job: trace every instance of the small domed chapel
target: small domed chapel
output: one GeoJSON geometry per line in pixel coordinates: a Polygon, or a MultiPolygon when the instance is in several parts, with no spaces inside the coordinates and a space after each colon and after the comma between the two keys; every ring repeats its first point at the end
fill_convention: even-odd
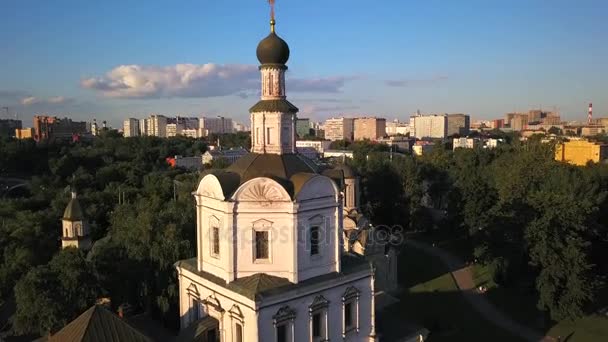
{"type": "MultiPolygon", "coordinates": [[[[296,151],[296,114],[299,109],[287,100],[285,78],[290,52],[288,44],[276,34],[274,17],[270,24],[270,34],[259,43],[257,50],[261,76],[261,99],[250,109],[252,150],[225,170],[212,171],[203,177],[195,193],[197,217],[196,258],[176,262],[179,285],[182,334],[203,341],[263,342],[324,341],[376,341],[375,322],[375,288],[374,267],[366,254],[371,227],[357,211],[358,199],[358,181],[352,169],[345,167],[321,172],[316,165],[296,151]]],[[[385,258],[383,246],[372,251],[385,258]]]]}

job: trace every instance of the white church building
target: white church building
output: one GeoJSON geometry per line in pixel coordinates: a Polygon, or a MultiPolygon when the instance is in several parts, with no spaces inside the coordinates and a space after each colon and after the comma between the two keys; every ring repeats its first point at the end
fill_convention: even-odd
{"type": "MultiPolygon", "coordinates": [[[[221,342],[376,341],[375,322],[374,269],[369,260],[345,247],[345,214],[342,190],[333,179],[321,173],[315,164],[296,152],[296,114],[298,109],[286,99],[285,75],[290,48],[275,32],[275,22],[273,18],[270,35],[259,43],[257,50],[262,82],[261,100],[251,108],[252,152],[242,157],[226,169],[212,172],[203,177],[195,193],[197,216],[197,252],[195,258],[176,262],[179,286],[182,339],[189,340],[221,342]]],[[[355,192],[345,191],[351,203],[355,202],[355,192]]]]}

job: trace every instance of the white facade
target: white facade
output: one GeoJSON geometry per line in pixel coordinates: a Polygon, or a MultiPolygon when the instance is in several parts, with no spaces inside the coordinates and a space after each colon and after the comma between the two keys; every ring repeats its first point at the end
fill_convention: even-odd
{"type": "Polygon", "coordinates": [[[331,141],[325,140],[297,140],[296,143],[296,147],[299,148],[308,148],[306,147],[314,148],[319,154],[323,154],[326,150],[328,150],[331,144],[331,141]]]}
{"type": "Polygon", "coordinates": [[[160,115],[152,115],[148,118],[141,121],[145,121],[144,125],[146,130],[146,135],[151,136],[161,137],[162,138],[167,137],[167,117],[160,115]]]}
{"type": "Polygon", "coordinates": [[[323,157],[326,158],[348,158],[352,159],[354,155],[353,151],[349,150],[325,150],[324,154],[323,152],[323,157]]]}
{"type": "Polygon", "coordinates": [[[174,137],[180,135],[182,135],[183,128],[183,124],[179,123],[173,123],[171,124],[167,124],[166,127],[166,136],[169,137],[174,137]]]}
{"type": "Polygon", "coordinates": [[[365,258],[344,252],[343,242],[342,197],[334,180],[318,173],[312,163],[296,153],[295,115],[298,109],[286,100],[284,75],[289,54],[287,44],[275,35],[273,19],[271,33],[258,48],[258,58],[261,62],[262,85],[261,100],[251,109],[252,151],[225,170],[213,172],[203,177],[194,195],[196,202],[196,258],[177,262],[182,330],[200,326],[207,339],[222,341],[251,342],[340,341],[375,341],[374,279],[372,269],[365,258]]]}
{"type": "Polygon", "coordinates": [[[397,121],[399,120],[396,120],[392,121],[387,121],[386,124],[386,135],[390,136],[401,135],[406,135],[410,133],[410,126],[408,123],[397,121]]]}
{"type": "Polygon", "coordinates": [[[123,136],[126,137],[135,137],[140,135],[140,123],[138,119],[132,118],[128,118],[130,119],[126,119],[123,123],[123,136]]]}
{"type": "Polygon", "coordinates": [[[333,118],[326,120],[323,126],[324,128],[325,139],[332,141],[341,140],[345,140],[352,141],[354,138],[354,118],[345,118],[333,118]]]}
{"type": "Polygon", "coordinates": [[[223,117],[203,117],[199,119],[200,136],[204,137],[213,134],[218,134],[233,133],[233,123],[232,119],[223,117]]]}
{"type": "Polygon", "coordinates": [[[455,149],[460,148],[472,149],[478,146],[479,144],[479,139],[469,138],[454,138],[453,141],[453,150],[457,150],[455,149]]]}
{"type": "Polygon", "coordinates": [[[418,139],[427,138],[444,138],[447,136],[448,122],[447,115],[417,115],[410,118],[410,136],[414,137],[418,139]]]}
{"type": "Polygon", "coordinates": [[[146,136],[150,135],[149,132],[148,127],[149,119],[144,118],[144,119],[139,120],[139,134],[142,136],[146,136]]]}
{"type": "Polygon", "coordinates": [[[234,148],[227,150],[210,150],[205,152],[202,156],[202,160],[203,164],[211,164],[215,160],[220,159],[224,159],[230,164],[234,163],[234,162],[248,153],[246,149],[240,148],[234,148]]]}

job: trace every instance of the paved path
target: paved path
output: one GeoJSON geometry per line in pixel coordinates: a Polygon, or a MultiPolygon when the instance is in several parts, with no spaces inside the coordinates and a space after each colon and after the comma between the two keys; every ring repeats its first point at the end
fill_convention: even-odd
{"type": "Polygon", "coordinates": [[[451,274],[453,278],[465,299],[484,317],[496,325],[527,341],[531,341],[535,342],[539,341],[548,342],[555,341],[555,339],[551,338],[518,323],[514,321],[496,308],[488,299],[477,291],[470,268],[457,258],[439,248],[431,246],[421,242],[412,240],[406,240],[406,245],[423,251],[438,258],[451,270],[451,274]]]}

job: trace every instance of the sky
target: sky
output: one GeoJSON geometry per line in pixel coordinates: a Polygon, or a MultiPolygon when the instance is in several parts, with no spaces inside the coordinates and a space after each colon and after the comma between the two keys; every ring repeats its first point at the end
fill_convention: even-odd
{"type": "MultiPolygon", "coordinates": [[[[568,120],[585,120],[588,102],[594,102],[594,116],[608,116],[608,43],[608,0],[384,0],[276,0],[277,33],[290,45],[291,57],[288,63],[287,88],[289,100],[300,108],[299,116],[319,120],[338,115],[373,115],[404,120],[417,110],[426,113],[468,113],[475,119],[502,118],[506,112],[525,111],[533,108],[556,109],[568,120]]],[[[115,0],[93,1],[71,0],[0,0],[0,107],[8,107],[10,116],[17,114],[27,126],[33,115],[43,113],[82,120],[105,120],[117,128],[126,117],[144,117],[152,113],[183,116],[224,115],[247,124],[249,108],[258,100],[259,74],[255,52],[258,42],[269,33],[269,7],[266,0],[115,0]]]]}

